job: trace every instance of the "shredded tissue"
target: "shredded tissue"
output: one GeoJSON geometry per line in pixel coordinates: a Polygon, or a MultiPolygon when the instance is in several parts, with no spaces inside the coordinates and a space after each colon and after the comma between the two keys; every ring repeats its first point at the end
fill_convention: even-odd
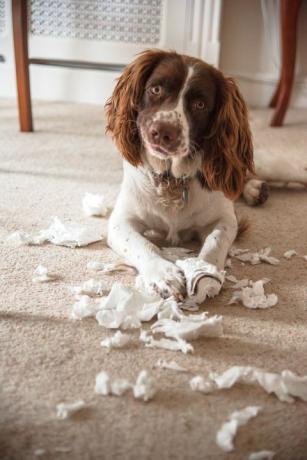
{"type": "Polygon", "coordinates": [[[278,298],[276,294],[272,294],[266,295],[264,289],[264,285],[268,280],[259,280],[255,282],[249,281],[249,286],[244,287],[239,291],[235,291],[232,297],[228,304],[234,304],[239,301],[246,307],[252,309],[262,309],[269,308],[276,305],[278,301],[278,298]]]}
{"type": "Polygon", "coordinates": [[[71,403],[61,403],[56,406],[57,410],[57,417],[61,419],[65,419],[86,407],[86,403],[82,400],[78,400],[78,401],[71,403]]]}
{"type": "Polygon", "coordinates": [[[58,279],[59,277],[58,275],[49,273],[47,268],[41,265],[39,265],[35,270],[32,278],[33,282],[37,282],[40,283],[53,281],[58,279]]]}
{"type": "Polygon", "coordinates": [[[102,195],[98,194],[86,193],[83,199],[82,198],[82,203],[83,211],[86,216],[100,216],[104,217],[106,216],[108,212],[108,208],[105,202],[105,197],[102,195]]]}

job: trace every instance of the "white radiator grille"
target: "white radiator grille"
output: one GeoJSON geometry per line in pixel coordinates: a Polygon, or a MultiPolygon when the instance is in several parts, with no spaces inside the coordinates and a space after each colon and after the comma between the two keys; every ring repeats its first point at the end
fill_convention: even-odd
{"type": "Polygon", "coordinates": [[[33,35],[63,38],[73,38],[91,40],[134,43],[141,43],[156,44],[160,41],[163,0],[30,0],[30,30],[33,35]]]}
{"type": "Polygon", "coordinates": [[[5,13],[5,0],[0,0],[0,35],[4,33],[5,31],[6,22],[5,13]]]}

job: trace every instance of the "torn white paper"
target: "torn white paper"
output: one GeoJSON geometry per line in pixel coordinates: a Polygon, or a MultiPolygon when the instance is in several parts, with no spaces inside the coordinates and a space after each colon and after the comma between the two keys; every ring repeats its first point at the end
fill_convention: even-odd
{"type": "Polygon", "coordinates": [[[102,371],[96,376],[95,387],[95,393],[105,396],[111,395],[120,396],[127,392],[128,390],[132,388],[132,384],[126,379],[114,379],[112,382],[109,376],[106,372],[102,371]]]}
{"type": "Polygon", "coordinates": [[[121,333],[121,331],[117,331],[113,336],[105,339],[101,341],[101,346],[104,347],[111,349],[112,348],[122,348],[129,344],[130,343],[132,339],[131,335],[121,333]]]}
{"type": "Polygon", "coordinates": [[[245,253],[250,252],[250,249],[243,249],[232,247],[229,251],[229,253],[228,253],[230,257],[235,257],[237,256],[245,253]]]}
{"type": "Polygon", "coordinates": [[[85,282],[80,286],[75,286],[71,289],[73,293],[73,294],[78,295],[97,296],[101,296],[104,292],[108,290],[107,286],[105,282],[101,280],[89,279],[89,280],[85,282]]]}
{"type": "Polygon", "coordinates": [[[224,281],[225,273],[224,271],[219,271],[217,267],[197,257],[193,257],[182,260],[177,260],[176,264],[184,273],[186,279],[187,291],[189,297],[193,299],[197,303],[201,303],[208,297],[212,297],[218,294],[224,281]]]}
{"type": "Polygon", "coordinates": [[[154,364],[155,369],[156,368],[166,369],[179,372],[189,372],[187,369],[179,365],[174,361],[171,361],[167,362],[166,360],[160,359],[154,364]]]}
{"type": "Polygon", "coordinates": [[[163,333],[166,337],[187,340],[194,340],[203,337],[218,337],[223,335],[223,322],[222,316],[215,315],[209,318],[208,318],[206,313],[199,315],[182,316],[181,321],[176,321],[169,319],[162,319],[153,324],[151,328],[152,328],[153,333],[163,333]]]}
{"type": "Polygon", "coordinates": [[[232,297],[228,304],[233,304],[239,301],[247,308],[256,309],[258,308],[261,309],[269,308],[276,305],[278,301],[278,298],[276,294],[272,294],[266,295],[264,289],[264,283],[268,280],[259,280],[255,282],[250,281],[251,286],[244,287],[239,291],[235,291],[232,297]]]}
{"type": "Polygon", "coordinates": [[[114,283],[108,296],[102,299],[99,304],[99,310],[96,316],[96,318],[99,324],[107,328],[123,328],[121,329],[138,328],[141,326],[141,321],[151,320],[153,315],[158,311],[158,307],[161,302],[161,298],[157,296],[151,296],[145,295],[136,290],[137,289],[127,287],[120,283],[114,283]],[[157,301],[157,305],[152,305],[157,301]]]}
{"type": "Polygon", "coordinates": [[[275,265],[279,264],[279,260],[275,258],[270,255],[272,250],[270,247],[265,247],[267,248],[262,249],[257,252],[252,252],[248,250],[237,250],[239,249],[229,252],[239,260],[243,262],[247,262],[251,264],[252,265],[260,264],[262,262],[269,263],[267,264],[275,265]]]}
{"type": "Polygon", "coordinates": [[[217,432],[216,441],[218,446],[226,452],[231,452],[234,448],[233,441],[239,427],[246,424],[249,420],[257,415],[262,408],[258,406],[249,406],[241,410],[233,412],[229,417],[228,421],[222,425],[221,429],[217,432]]]}
{"type": "Polygon", "coordinates": [[[83,211],[86,216],[100,216],[104,217],[106,216],[108,212],[108,208],[105,202],[105,197],[102,195],[98,194],[86,193],[83,199],[82,198],[82,203],[83,211]]]}
{"type": "Polygon", "coordinates": [[[58,217],[54,217],[51,225],[47,228],[31,235],[24,232],[15,232],[7,239],[10,241],[17,244],[38,245],[49,242],[56,245],[66,246],[72,248],[85,246],[103,239],[100,230],[90,227],[82,226],[75,223],[68,223],[66,224],[62,223],[58,217]]]}
{"type": "Polygon", "coordinates": [[[272,460],[274,457],[276,452],[268,450],[262,450],[264,451],[255,452],[251,453],[248,458],[248,460],[272,460]]]}
{"type": "Polygon", "coordinates": [[[280,401],[292,403],[294,401],[293,397],[297,397],[307,402],[307,375],[300,377],[288,370],[284,370],[281,374],[265,371],[261,369],[249,366],[233,366],[220,375],[214,374],[213,373],[209,375],[209,380],[215,384],[217,389],[229,389],[237,383],[250,384],[248,385],[258,384],[268,393],[274,393],[280,401]]]}
{"type": "Polygon", "coordinates": [[[283,256],[284,258],[289,259],[298,254],[297,253],[295,250],[289,250],[287,251],[283,254],[283,256]]]}
{"type": "Polygon", "coordinates": [[[193,353],[194,349],[193,346],[184,340],[180,339],[173,340],[165,338],[155,339],[145,331],[141,331],[140,337],[140,341],[144,342],[146,347],[153,348],[157,348],[166,349],[172,351],[180,351],[185,354],[189,353],[193,353]]]}
{"type": "Polygon", "coordinates": [[[211,393],[216,388],[215,383],[209,380],[205,380],[203,376],[197,375],[190,380],[190,386],[193,391],[198,391],[202,392],[206,394],[211,393]]]}
{"type": "Polygon", "coordinates": [[[40,265],[35,269],[32,280],[34,282],[42,283],[45,282],[49,282],[55,280],[59,278],[58,275],[53,274],[49,273],[47,268],[41,265],[40,265]]]}
{"type": "Polygon", "coordinates": [[[78,401],[71,403],[61,403],[56,406],[57,410],[57,417],[61,419],[65,419],[86,407],[86,403],[82,400],[78,400],[78,401]]]}
{"type": "Polygon", "coordinates": [[[95,316],[98,310],[99,310],[99,306],[94,300],[94,299],[86,295],[81,295],[75,303],[74,303],[70,317],[74,320],[81,320],[88,317],[95,316]]]}
{"type": "Polygon", "coordinates": [[[146,370],[142,370],[138,376],[137,379],[136,383],[133,388],[133,393],[135,398],[138,399],[142,399],[146,402],[152,399],[155,395],[157,390],[156,387],[155,381],[146,370]]]}
{"type": "Polygon", "coordinates": [[[135,269],[131,266],[128,265],[124,263],[108,263],[97,261],[89,261],[87,265],[88,270],[110,274],[117,272],[125,271],[126,272],[135,273],[135,269]]]}

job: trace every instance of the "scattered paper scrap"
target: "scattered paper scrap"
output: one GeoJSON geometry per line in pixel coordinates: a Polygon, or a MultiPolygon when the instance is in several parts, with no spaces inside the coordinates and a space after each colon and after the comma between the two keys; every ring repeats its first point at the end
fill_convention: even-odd
{"type": "Polygon", "coordinates": [[[295,250],[289,250],[287,251],[283,254],[283,256],[284,258],[289,259],[298,254],[297,253],[295,250]]]}
{"type": "Polygon", "coordinates": [[[108,290],[108,289],[105,282],[101,280],[89,279],[89,280],[85,282],[80,286],[76,286],[72,288],[72,292],[76,295],[98,296],[101,296],[104,292],[108,290]]]}
{"type": "Polygon", "coordinates": [[[246,424],[249,420],[257,415],[262,408],[258,406],[249,406],[241,410],[233,412],[229,417],[228,421],[222,425],[221,429],[217,432],[216,441],[218,446],[226,452],[231,452],[234,448],[233,441],[239,427],[246,424]]]}
{"type": "Polygon", "coordinates": [[[95,389],[95,393],[105,396],[111,395],[120,396],[127,392],[132,386],[130,382],[126,379],[114,379],[112,382],[109,376],[106,372],[102,371],[96,376],[95,389]]]}
{"type": "Polygon", "coordinates": [[[209,380],[205,380],[203,376],[197,375],[190,380],[190,386],[193,391],[198,391],[202,392],[206,394],[213,392],[216,388],[215,383],[209,380]]]}
{"type": "Polygon", "coordinates": [[[71,313],[70,318],[74,320],[81,320],[85,318],[95,316],[99,309],[99,304],[97,304],[93,298],[87,295],[81,295],[78,299],[74,304],[72,308],[72,312],[71,313]]]}
{"type": "Polygon", "coordinates": [[[113,336],[105,339],[101,341],[101,346],[104,347],[111,349],[112,348],[120,348],[124,347],[130,343],[132,338],[131,335],[121,333],[121,331],[117,331],[113,336]]]}
{"type": "Polygon", "coordinates": [[[223,320],[222,316],[215,315],[209,318],[207,317],[207,313],[200,315],[195,315],[183,316],[180,321],[176,321],[169,319],[162,319],[153,324],[151,328],[152,328],[153,333],[163,333],[166,337],[187,340],[194,340],[201,337],[218,337],[223,335],[223,320]]]}
{"type": "Polygon", "coordinates": [[[83,211],[86,216],[100,216],[104,217],[106,216],[108,212],[108,208],[105,202],[105,197],[102,195],[98,194],[86,193],[83,199],[82,198],[82,203],[83,211]]]}
{"type": "Polygon", "coordinates": [[[57,417],[61,419],[65,419],[77,412],[78,412],[86,407],[86,403],[82,400],[78,400],[78,401],[71,403],[61,403],[56,406],[57,410],[57,417]]]}
{"type": "Polygon", "coordinates": [[[49,273],[47,268],[41,265],[40,265],[35,269],[34,274],[32,280],[34,282],[42,283],[47,282],[53,281],[59,278],[58,275],[53,274],[49,273]]]}
{"type": "Polygon", "coordinates": [[[146,370],[142,370],[139,374],[137,378],[136,384],[134,385],[133,390],[134,397],[137,399],[142,399],[146,402],[150,400],[155,396],[157,389],[156,390],[156,385],[154,380],[146,370]]]}
{"type": "Polygon", "coordinates": [[[66,224],[62,223],[58,217],[54,217],[52,223],[48,228],[32,234],[28,234],[22,231],[18,231],[9,236],[8,240],[16,244],[39,245],[48,242],[57,245],[65,246],[73,248],[89,245],[90,244],[102,240],[101,231],[91,227],[82,226],[75,223],[68,223],[66,224]]]}
{"type": "Polygon", "coordinates": [[[211,382],[212,386],[212,392],[216,389],[228,389],[232,387],[237,383],[241,383],[251,385],[259,385],[268,393],[274,393],[280,401],[290,403],[294,401],[294,396],[307,402],[307,375],[301,377],[288,370],[284,370],[281,374],[265,371],[261,369],[250,366],[233,366],[220,375],[211,373],[208,380],[203,382],[211,382]]]}
{"type": "Polygon", "coordinates": [[[270,255],[272,250],[271,247],[267,247],[256,252],[252,252],[247,249],[242,250],[234,248],[230,250],[229,254],[235,257],[239,260],[243,262],[247,262],[253,265],[259,264],[263,262],[273,265],[278,265],[280,260],[270,255]]]}
{"type": "Polygon", "coordinates": [[[115,272],[129,272],[135,274],[136,270],[134,269],[135,268],[124,263],[108,263],[97,261],[89,261],[87,265],[88,270],[105,273],[107,274],[111,274],[115,272]]]}
{"type": "Polygon", "coordinates": [[[141,331],[140,337],[140,341],[144,342],[146,347],[153,348],[157,348],[166,349],[172,351],[180,351],[185,354],[189,353],[193,353],[194,349],[192,345],[185,341],[186,340],[178,339],[172,340],[167,338],[155,339],[145,331],[141,331]]]}
{"type": "Polygon", "coordinates": [[[179,372],[189,372],[187,369],[179,365],[174,361],[167,362],[166,360],[160,359],[154,364],[155,369],[156,368],[166,369],[179,372]]]}
{"type": "Polygon", "coordinates": [[[34,450],[34,456],[40,457],[41,456],[45,455],[47,453],[46,449],[42,448],[38,448],[34,450]]]}
{"type": "Polygon", "coordinates": [[[262,450],[264,451],[255,452],[250,454],[248,458],[248,460],[272,460],[274,457],[276,452],[268,450],[262,450]]]}
{"type": "Polygon", "coordinates": [[[259,280],[255,282],[250,281],[251,286],[244,287],[239,291],[235,291],[232,297],[228,304],[233,304],[239,301],[247,308],[256,309],[258,308],[261,309],[269,308],[276,305],[278,301],[278,298],[276,294],[272,294],[266,295],[264,291],[264,283],[268,280],[259,280]]]}

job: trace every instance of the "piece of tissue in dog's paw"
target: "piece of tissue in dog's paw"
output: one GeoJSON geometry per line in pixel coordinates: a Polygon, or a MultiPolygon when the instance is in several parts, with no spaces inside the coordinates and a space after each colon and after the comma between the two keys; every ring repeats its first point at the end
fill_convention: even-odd
{"type": "Polygon", "coordinates": [[[179,267],[172,263],[167,261],[159,261],[156,263],[151,265],[144,271],[141,274],[146,291],[152,294],[156,294],[165,299],[173,296],[177,300],[181,301],[184,300],[186,293],[186,288],[185,279],[183,274],[179,267]]]}
{"type": "Polygon", "coordinates": [[[225,278],[225,272],[220,270],[214,265],[196,257],[183,260],[177,260],[176,264],[183,270],[186,280],[188,296],[197,303],[201,303],[208,297],[213,297],[219,293],[225,278]]]}
{"type": "Polygon", "coordinates": [[[195,288],[195,293],[190,297],[198,304],[199,304],[206,300],[207,297],[211,298],[214,297],[219,294],[219,293],[221,289],[221,283],[218,281],[212,278],[204,276],[204,277],[199,280],[195,288]]]}
{"type": "Polygon", "coordinates": [[[105,197],[102,195],[98,194],[86,193],[83,199],[82,200],[82,205],[83,211],[86,216],[98,216],[105,217],[107,214],[109,209],[105,202],[105,197]]]}

